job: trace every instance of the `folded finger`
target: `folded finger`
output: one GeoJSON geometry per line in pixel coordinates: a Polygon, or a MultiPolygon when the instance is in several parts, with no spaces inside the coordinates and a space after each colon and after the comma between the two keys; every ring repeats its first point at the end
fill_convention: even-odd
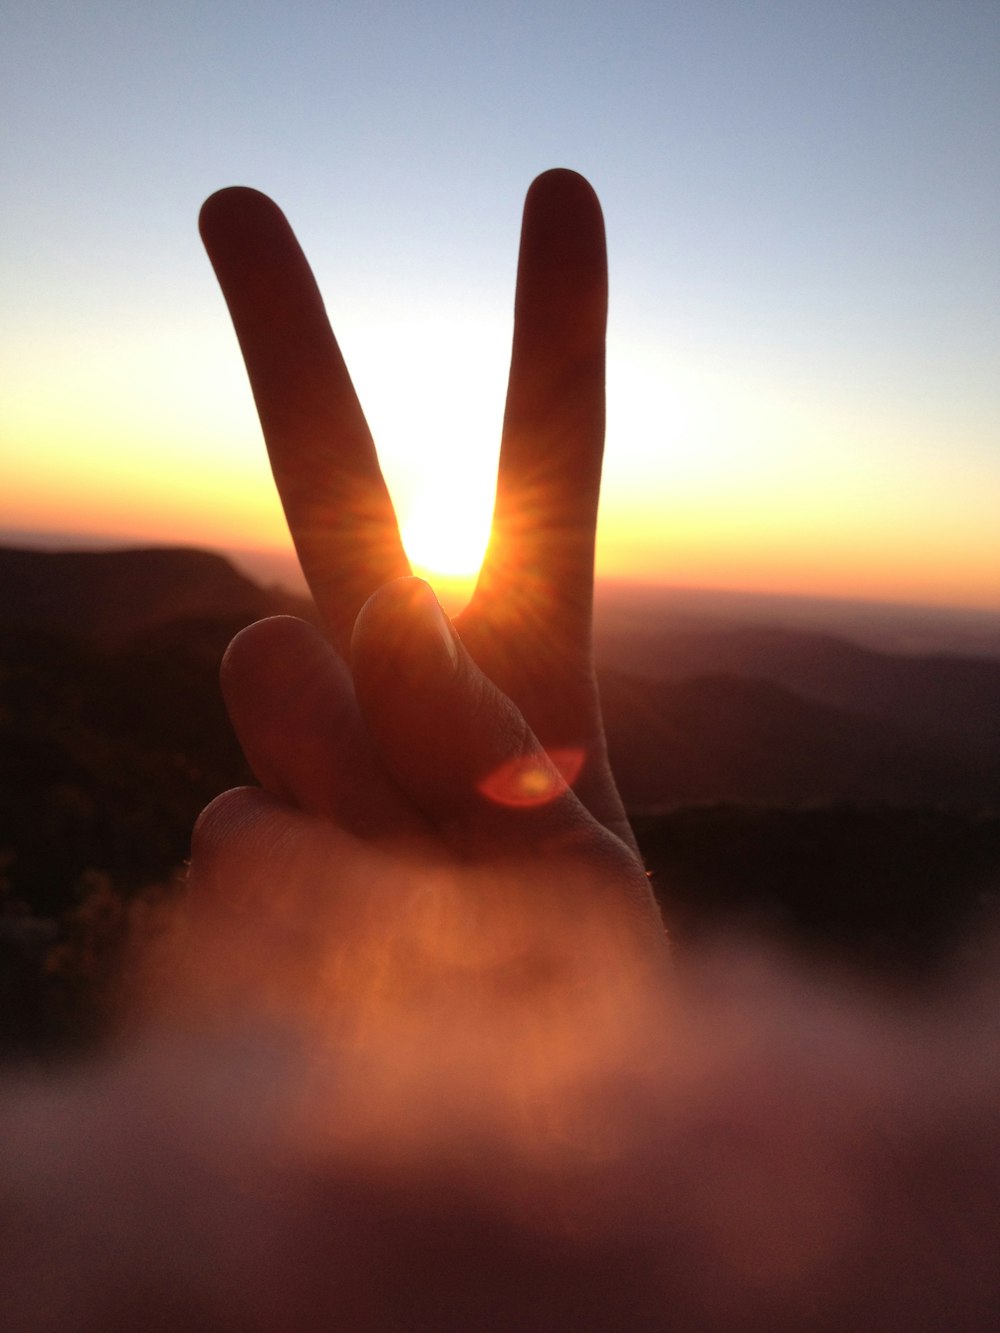
{"type": "Polygon", "coordinates": [[[229,715],[251,768],[266,791],[309,814],[322,816],[360,837],[370,838],[417,834],[426,825],[389,775],[361,721],[348,668],[316,628],[292,617],[276,617],[250,625],[232,641],[222,663],[221,682],[229,715]]]}

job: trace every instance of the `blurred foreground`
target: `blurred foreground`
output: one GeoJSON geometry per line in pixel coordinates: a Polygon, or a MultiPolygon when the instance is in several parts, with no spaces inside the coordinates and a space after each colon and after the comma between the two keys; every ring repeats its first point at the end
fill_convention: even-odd
{"type": "MultiPolygon", "coordinates": [[[[1000,1099],[997,904],[1000,810],[988,801],[993,717],[975,744],[975,714],[936,729],[925,686],[953,690],[956,671],[853,657],[854,688],[901,670],[912,727],[848,713],[751,676],[686,676],[671,706],[666,687],[686,652],[703,666],[709,638],[678,629],[659,678],[609,676],[611,746],[625,787],[651,796],[634,822],[675,938],[672,972],[638,956],[596,896],[529,863],[493,881],[482,867],[470,896],[445,866],[373,854],[362,883],[348,884],[332,855],[298,878],[307,902],[267,874],[242,877],[239,897],[183,878],[191,823],[206,800],[247,776],[217,698],[214,673],[225,642],[246,619],[284,609],[212,556],[160,552],[145,561],[106,564],[119,589],[87,603],[88,568],[66,596],[2,628],[6,902],[1,937],[6,1084],[0,1096],[0,1270],[5,1320],[16,1330],[582,1330],[992,1330],[1000,1316],[1000,1099]],[[734,773],[743,787],[720,789],[712,772],[734,773]],[[700,800],[686,803],[681,781],[703,784],[700,800]],[[754,725],[733,727],[748,700],[754,725]]],[[[849,689],[784,644],[780,668],[817,689],[849,689]]],[[[995,685],[989,661],[973,677],[982,708],[995,685]]]]}
{"type": "MultiPolygon", "coordinates": [[[[1000,1231],[1000,1022],[995,965],[952,978],[932,1005],[877,999],[835,972],[807,979],[797,967],[737,942],[687,954],[672,985],[603,987],[607,974],[552,988],[552,977],[523,978],[489,1006],[437,1005],[432,1029],[413,1025],[409,1004],[379,1003],[377,1023],[358,1022],[359,1008],[317,1009],[314,986],[243,993],[243,1005],[193,1004],[186,985],[170,1020],[151,1018],[99,1058],[52,1073],[12,1077],[0,1098],[0,1180],[6,1223],[0,1261],[6,1320],[22,1333],[143,1328],[198,1330],[700,1330],[991,1330],[1000,1300],[995,1260],[1000,1231]]],[[[228,975],[230,956],[201,940],[180,970],[228,975]]],[[[359,953],[352,959],[366,975],[373,960],[359,953]]]]}

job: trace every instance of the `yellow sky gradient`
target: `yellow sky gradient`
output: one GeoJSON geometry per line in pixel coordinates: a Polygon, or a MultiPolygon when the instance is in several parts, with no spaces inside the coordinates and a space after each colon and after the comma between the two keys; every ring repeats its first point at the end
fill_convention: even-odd
{"type": "Polygon", "coordinates": [[[592,180],[606,214],[610,277],[607,447],[598,572],[652,583],[1000,607],[997,228],[1000,107],[996,6],[911,6],[905,22],[886,22],[876,6],[631,4],[578,4],[568,30],[563,5],[472,6],[456,24],[456,7],[340,5],[83,6],[57,2],[15,6],[1,48],[11,183],[0,262],[0,527],[232,549],[288,547],[235,337],[195,228],[200,202],[225,184],[256,185],[281,204],[309,256],[364,406],[404,528],[428,491],[455,489],[463,517],[488,514],[505,390],[520,208],[529,181],[548,166],[572,166],[592,180]]]}
{"type": "MultiPolygon", "coordinates": [[[[782,385],[780,370],[694,361],[676,348],[612,339],[609,360],[608,438],[598,554],[599,574],[644,582],[951,605],[1000,607],[1000,540],[996,535],[996,473],[982,420],[928,421],[903,402],[860,404],[827,383],[782,385]]],[[[49,359],[25,347],[0,412],[5,447],[0,466],[4,527],[228,549],[282,549],[289,543],[238,353],[221,302],[215,327],[160,326],[154,334],[128,323],[102,338],[79,340],[53,377],[49,359]]],[[[488,526],[501,416],[509,327],[468,310],[419,323],[349,312],[347,353],[403,527],[435,495],[440,513],[459,515],[461,529],[488,526]]]]}
{"type": "MultiPolygon", "coordinates": [[[[922,527],[912,502],[903,509],[881,508],[867,495],[852,509],[829,503],[829,495],[762,494],[763,488],[720,486],[713,495],[707,478],[694,490],[626,495],[617,485],[602,504],[597,571],[607,576],[644,582],[948,605],[1000,607],[997,547],[988,497],[963,523],[929,502],[922,527]]],[[[160,467],[162,454],[142,468],[132,446],[115,448],[102,441],[37,441],[38,468],[0,468],[5,522],[14,528],[106,535],[109,539],[241,549],[288,549],[287,530],[258,439],[249,440],[245,459],[213,455],[207,444],[197,461],[160,467]]],[[[394,495],[405,533],[416,489],[396,486],[394,495]]],[[[484,529],[489,521],[488,489],[481,482],[477,495],[478,521],[484,529]]],[[[437,488],[456,494],[445,472],[437,488]]],[[[433,579],[438,572],[424,565],[418,571],[433,579]]]]}

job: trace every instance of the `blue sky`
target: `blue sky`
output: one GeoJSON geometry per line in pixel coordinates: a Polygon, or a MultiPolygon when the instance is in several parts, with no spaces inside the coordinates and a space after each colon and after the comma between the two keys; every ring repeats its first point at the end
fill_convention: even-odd
{"type": "MultiPolygon", "coordinates": [[[[404,495],[433,461],[433,448],[411,426],[459,435],[489,463],[502,404],[519,212],[526,184],[546,166],[571,165],[592,179],[605,207],[612,267],[607,514],[635,534],[635,551],[608,547],[610,562],[656,561],[681,581],[772,581],[810,533],[834,544],[852,530],[875,551],[879,521],[898,565],[906,542],[980,568],[975,601],[1000,569],[990,530],[1000,493],[997,222],[1000,212],[1000,7],[993,3],[674,3],[460,5],[452,3],[61,3],[8,0],[0,34],[6,233],[0,264],[0,424],[14,521],[42,520],[30,479],[51,448],[54,474],[78,479],[80,524],[101,521],[97,491],[169,474],[204,531],[217,511],[220,535],[264,521],[266,472],[231,333],[194,229],[199,202],[222,184],[252,183],[282,203],[314,264],[394,483],[404,495]],[[743,504],[761,518],[742,517],[748,562],[716,534],[743,504]],[[407,384],[392,381],[397,355],[417,343],[422,359],[407,384]],[[226,512],[229,492],[251,508],[226,512]]],[[[954,581],[924,573],[928,599],[955,597],[954,581]]],[[[169,508],[144,522],[161,537],[184,524],[169,508]]]]}

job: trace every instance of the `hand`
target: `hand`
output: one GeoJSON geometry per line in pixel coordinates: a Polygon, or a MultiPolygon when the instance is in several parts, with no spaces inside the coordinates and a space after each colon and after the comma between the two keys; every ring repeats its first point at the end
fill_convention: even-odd
{"type": "MultiPolygon", "coordinates": [[[[561,169],[537,178],[526,200],[516,292],[514,339],[491,543],[475,595],[453,624],[471,659],[515,708],[568,779],[582,804],[639,861],[633,837],[609,769],[591,652],[593,558],[604,427],[604,344],[607,292],[604,228],[597,198],[583,178],[561,169]]],[[[201,231],[231,312],[248,370],[276,480],[300,561],[335,646],[347,658],[356,620],[368,598],[409,571],[373,444],[311,272],[283,215],[269,199],[237,187],[210,197],[202,211],[201,231]]],[[[314,811],[344,817],[342,801],[332,796],[316,744],[299,735],[292,745],[284,719],[262,739],[248,677],[263,634],[267,651],[299,652],[303,629],[254,631],[234,646],[225,673],[233,719],[263,784],[314,811]],[[302,743],[318,761],[311,769],[301,755],[302,743]]],[[[422,797],[400,766],[425,743],[429,720],[399,690],[378,716],[367,719],[389,770],[420,808],[422,797]]],[[[349,693],[345,671],[328,661],[323,680],[349,693]]],[[[365,745],[351,725],[352,747],[359,763],[365,745]]],[[[338,704],[338,732],[346,725],[349,706],[338,704]]],[[[378,804],[391,806],[382,782],[378,804]]],[[[364,760],[367,784],[377,767],[364,760]]]]}
{"type": "MultiPolygon", "coordinates": [[[[492,543],[472,604],[451,625],[427,584],[411,578],[371,439],[309,270],[285,220],[271,202],[250,190],[227,190],[207,201],[202,231],[233,314],[291,531],[333,643],[301,620],[275,617],[238,635],[223,663],[223,690],[237,733],[265,792],[232,791],[213,803],[198,822],[192,854],[193,890],[226,949],[228,982],[246,994],[258,977],[287,975],[274,961],[274,939],[289,939],[291,975],[322,975],[323,1013],[357,1014],[366,1007],[366,971],[381,958],[406,996],[393,1022],[448,994],[448,1014],[511,1014],[496,998],[513,976],[544,975],[549,992],[585,987],[596,997],[660,956],[663,929],[607,763],[590,643],[594,535],[603,435],[604,242],[599,207],[588,185],[570,172],[553,172],[536,182],[528,196],[519,269],[514,344],[492,543]],[[342,960],[349,957],[366,963],[347,983],[342,960]],[[268,929],[275,914],[299,929],[268,929]],[[342,963],[329,967],[330,940],[342,963]]],[[[535,995],[531,985],[519,985],[519,1004],[535,995]]],[[[465,1054],[467,1039],[443,1044],[465,1054]]]]}

